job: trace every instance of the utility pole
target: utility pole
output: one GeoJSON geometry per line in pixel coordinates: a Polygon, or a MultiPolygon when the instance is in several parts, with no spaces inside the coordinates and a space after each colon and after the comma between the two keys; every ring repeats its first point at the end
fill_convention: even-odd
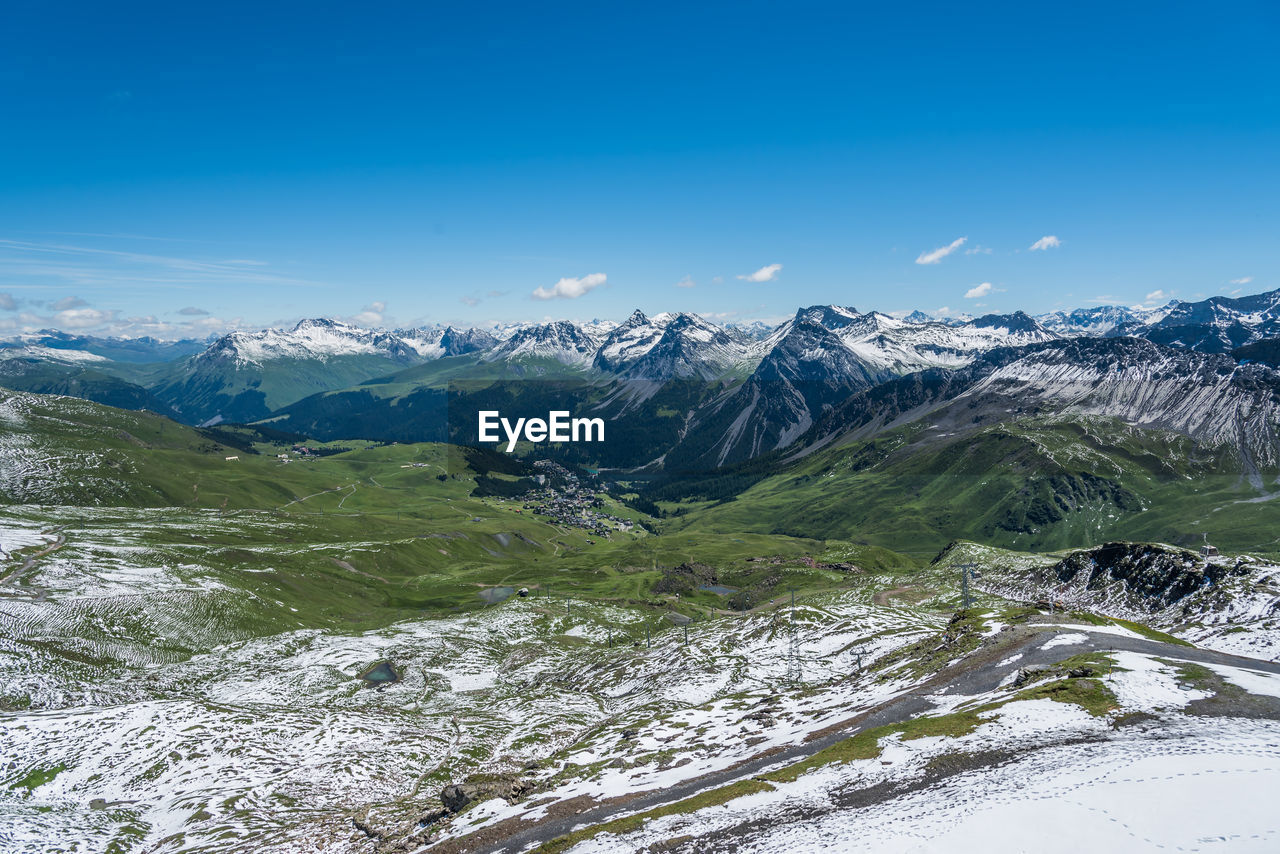
{"type": "Polygon", "coordinates": [[[803,684],[803,670],[798,643],[795,620],[795,589],[791,587],[791,610],[789,616],[790,623],[789,627],[790,631],[788,658],[788,680],[797,685],[803,684]]]}
{"type": "Polygon", "coordinates": [[[962,574],[961,577],[962,610],[969,610],[971,603],[969,584],[970,571],[977,565],[972,563],[966,563],[958,566],[962,574]]]}
{"type": "Polygon", "coordinates": [[[650,630],[647,624],[645,627],[646,641],[646,648],[651,648],[651,643],[650,630]]]}

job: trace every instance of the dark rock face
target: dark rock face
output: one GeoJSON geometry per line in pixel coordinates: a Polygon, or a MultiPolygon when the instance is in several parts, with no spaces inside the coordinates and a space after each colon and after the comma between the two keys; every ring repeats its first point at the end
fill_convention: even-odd
{"type": "Polygon", "coordinates": [[[538,788],[535,780],[512,774],[478,774],[470,777],[462,784],[450,784],[441,791],[440,800],[446,810],[452,813],[460,812],[470,804],[496,798],[502,798],[513,804],[538,788]]]}
{"type": "Polygon", "coordinates": [[[1280,338],[1268,338],[1239,347],[1232,351],[1232,357],[1241,363],[1255,362],[1275,368],[1280,368],[1280,338]]]}
{"type": "Polygon", "coordinates": [[[471,802],[471,798],[461,785],[448,785],[442,791],[440,797],[445,809],[455,813],[461,811],[467,804],[471,802]]]}
{"type": "Polygon", "coordinates": [[[1115,542],[1070,555],[1049,569],[1060,583],[1099,591],[1120,582],[1127,592],[1142,600],[1150,610],[1155,611],[1171,605],[1208,584],[1215,584],[1232,571],[1232,567],[1221,564],[1206,563],[1193,552],[1156,545],[1115,542]]]}
{"type": "Polygon", "coordinates": [[[697,563],[683,563],[671,569],[664,569],[662,578],[654,584],[652,589],[654,593],[672,593],[682,595],[692,594],[698,586],[718,583],[717,572],[715,568],[708,565],[697,563]]]}

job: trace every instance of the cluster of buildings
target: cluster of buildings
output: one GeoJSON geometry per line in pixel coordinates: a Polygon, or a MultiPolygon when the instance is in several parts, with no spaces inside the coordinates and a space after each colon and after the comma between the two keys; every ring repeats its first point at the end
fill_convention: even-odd
{"type": "Polygon", "coordinates": [[[600,511],[606,504],[592,486],[584,484],[576,474],[550,460],[540,460],[532,464],[539,471],[532,477],[537,486],[522,497],[522,509],[547,517],[559,524],[585,529],[598,536],[606,536],[613,530],[630,531],[633,521],[600,511]]]}

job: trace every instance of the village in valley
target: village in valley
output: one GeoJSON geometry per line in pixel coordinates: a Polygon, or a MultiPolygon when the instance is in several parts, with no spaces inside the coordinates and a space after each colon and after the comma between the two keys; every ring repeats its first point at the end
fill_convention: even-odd
{"type": "Polygon", "coordinates": [[[520,502],[520,511],[547,517],[556,524],[585,529],[596,536],[607,537],[611,531],[630,532],[635,524],[633,520],[606,512],[606,503],[595,482],[587,483],[577,474],[550,460],[537,460],[532,465],[539,471],[531,477],[536,487],[513,500],[520,502]]]}

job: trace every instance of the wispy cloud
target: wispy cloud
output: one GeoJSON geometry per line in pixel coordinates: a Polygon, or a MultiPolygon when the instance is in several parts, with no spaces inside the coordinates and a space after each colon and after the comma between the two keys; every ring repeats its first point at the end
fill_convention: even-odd
{"type": "Polygon", "coordinates": [[[686,275],[676,283],[676,287],[681,288],[693,288],[696,286],[696,282],[688,275],[686,275]]]}
{"type": "Polygon", "coordinates": [[[365,327],[372,327],[381,325],[384,321],[386,309],[386,305],[385,301],[375,301],[364,307],[361,312],[353,316],[351,320],[357,325],[365,327]]]}
{"type": "Polygon", "coordinates": [[[207,316],[211,313],[201,308],[192,306],[188,306],[179,310],[177,313],[186,316],[207,316]]]}
{"type": "Polygon", "coordinates": [[[1144,304],[1151,305],[1166,302],[1172,298],[1172,294],[1167,292],[1162,289],[1158,289],[1147,294],[1144,299],[1144,304]]]}
{"type": "Polygon", "coordinates": [[[1254,280],[1252,276],[1246,276],[1230,280],[1229,283],[1236,285],[1245,285],[1250,283],[1254,280]]]}
{"type": "Polygon", "coordinates": [[[265,262],[247,259],[214,260],[58,243],[35,242],[0,238],[0,280],[19,280],[29,287],[47,287],[108,288],[125,284],[133,286],[160,285],[171,287],[204,287],[222,285],[314,286],[318,283],[274,272],[265,262]]]}
{"type": "Polygon", "coordinates": [[[767,265],[750,274],[738,275],[736,279],[757,283],[767,282],[775,280],[784,265],[775,263],[767,265]]]}
{"type": "Polygon", "coordinates": [[[10,293],[0,293],[0,310],[9,311],[17,311],[17,302],[10,293]]]}
{"type": "Polygon", "coordinates": [[[532,295],[533,299],[546,300],[559,298],[566,299],[576,299],[607,282],[607,275],[603,273],[595,273],[577,278],[563,278],[550,288],[540,286],[533,291],[532,295]]]}
{"type": "Polygon", "coordinates": [[[979,255],[977,254],[989,255],[993,253],[993,251],[990,247],[986,247],[979,245],[977,245],[964,250],[964,255],[979,255]]]}
{"type": "Polygon", "coordinates": [[[492,289],[480,295],[474,293],[459,297],[459,302],[469,307],[474,307],[481,304],[487,300],[499,298],[507,295],[507,291],[492,289]]]}
{"type": "Polygon", "coordinates": [[[960,237],[945,246],[926,252],[921,253],[915,261],[916,264],[925,265],[939,264],[943,259],[957,250],[967,241],[967,237],[960,237]]]}
{"type": "Polygon", "coordinates": [[[1043,251],[1053,248],[1057,248],[1062,245],[1062,241],[1055,235],[1045,235],[1036,241],[1029,247],[1029,251],[1043,251]]]}
{"type": "Polygon", "coordinates": [[[976,299],[984,297],[990,294],[994,288],[991,282],[984,282],[969,289],[964,295],[964,299],[976,299]]]}
{"type": "MultiPolygon", "coordinates": [[[[121,316],[119,311],[96,307],[77,297],[69,297],[56,301],[24,300],[25,307],[12,316],[0,318],[0,331],[33,331],[52,328],[92,333],[96,335],[133,337],[147,335],[168,339],[187,338],[202,338],[211,333],[224,333],[243,326],[242,318],[226,321],[212,316],[200,309],[183,309],[176,313],[191,318],[177,322],[163,321],[153,315],[141,316],[121,316]]],[[[20,307],[14,299],[15,309],[20,307]]]]}

